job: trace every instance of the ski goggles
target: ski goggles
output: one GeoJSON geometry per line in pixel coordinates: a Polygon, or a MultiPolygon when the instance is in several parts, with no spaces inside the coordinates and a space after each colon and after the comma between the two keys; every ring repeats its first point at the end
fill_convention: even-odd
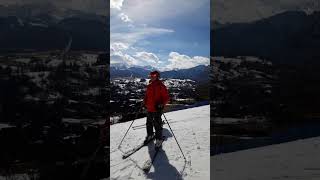
{"type": "Polygon", "coordinates": [[[158,77],[158,74],[150,74],[149,77],[158,77]]]}

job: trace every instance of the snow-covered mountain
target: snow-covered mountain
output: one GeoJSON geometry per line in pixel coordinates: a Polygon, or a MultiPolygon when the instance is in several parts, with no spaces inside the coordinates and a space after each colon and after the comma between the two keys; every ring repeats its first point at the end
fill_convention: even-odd
{"type": "Polygon", "coordinates": [[[215,28],[211,30],[211,41],[214,44],[218,44],[218,46],[212,46],[211,52],[211,56],[225,56],[229,57],[234,56],[251,56],[262,57],[274,62],[288,63],[299,62],[306,63],[306,61],[317,61],[319,54],[318,48],[320,43],[319,36],[320,38],[320,26],[319,22],[320,14],[318,11],[311,14],[308,14],[302,11],[288,11],[267,18],[248,23],[232,23],[219,28],[215,28]]]}
{"type": "MultiPolygon", "coordinates": [[[[42,0],[30,0],[26,1],[18,0],[0,0],[0,5],[5,6],[17,7],[20,6],[28,7],[35,6],[42,6],[42,8],[39,8],[35,10],[38,11],[44,11],[48,5],[53,5],[59,8],[60,9],[70,9],[77,10],[85,12],[97,14],[106,15],[108,14],[108,5],[109,1],[101,0],[78,0],[62,1],[42,0]]],[[[0,11],[3,12],[8,12],[6,11],[0,11]]]]}
{"type": "Polygon", "coordinates": [[[227,23],[231,23],[250,22],[265,18],[267,18],[286,11],[303,11],[309,13],[320,10],[320,5],[318,1],[310,0],[280,0],[276,1],[256,0],[244,0],[240,1],[236,0],[227,0],[229,1],[221,0],[212,1],[211,6],[212,13],[211,14],[211,18],[213,21],[217,21],[224,24],[227,23]]]}
{"type": "Polygon", "coordinates": [[[156,69],[151,69],[147,67],[140,67],[138,66],[128,67],[124,65],[120,64],[118,65],[114,65],[110,66],[110,74],[111,78],[124,77],[131,77],[147,78],[150,72],[156,69]]]}
{"type": "Polygon", "coordinates": [[[185,79],[190,79],[194,80],[198,82],[207,82],[209,79],[209,72],[210,66],[200,65],[192,68],[186,69],[184,69],[174,70],[162,72],[162,77],[166,78],[185,79]]]}
{"type": "Polygon", "coordinates": [[[107,25],[107,17],[102,15],[83,11],[65,8],[59,8],[49,3],[41,3],[39,4],[30,4],[18,5],[0,6],[0,32],[2,35],[0,38],[1,43],[0,48],[2,50],[10,50],[33,49],[37,50],[60,49],[64,48],[72,36],[73,41],[71,49],[92,50],[106,50],[108,46],[109,35],[107,25]]]}
{"type": "MultiPolygon", "coordinates": [[[[118,146],[123,136],[131,122],[112,125],[110,128],[110,151],[110,171],[111,179],[116,180],[122,180],[133,179],[137,180],[146,179],[183,179],[188,180],[205,179],[209,179],[210,175],[210,157],[209,153],[210,143],[210,108],[209,105],[167,113],[165,115],[168,120],[181,147],[186,157],[186,163],[179,149],[169,128],[165,123],[163,133],[166,137],[162,149],[157,156],[153,166],[148,174],[144,174],[141,167],[146,160],[150,159],[150,157],[154,148],[154,144],[150,143],[123,161],[122,157],[124,151],[125,152],[136,146],[143,141],[146,134],[145,127],[140,128],[130,129],[129,133],[118,150],[118,146]]],[[[133,126],[140,127],[145,124],[145,118],[135,120],[133,126]]]]}
{"type": "MultiPolygon", "coordinates": [[[[201,65],[195,67],[187,69],[183,69],[167,71],[161,72],[161,76],[162,78],[181,79],[191,79],[200,82],[205,82],[209,80],[209,66],[201,65]]],[[[124,77],[130,77],[130,76],[134,77],[143,78],[147,78],[151,70],[152,71],[157,69],[150,67],[152,66],[140,67],[136,66],[132,67],[127,67],[123,65],[120,64],[116,66],[114,65],[110,67],[110,72],[111,78],[124,77]]]]}

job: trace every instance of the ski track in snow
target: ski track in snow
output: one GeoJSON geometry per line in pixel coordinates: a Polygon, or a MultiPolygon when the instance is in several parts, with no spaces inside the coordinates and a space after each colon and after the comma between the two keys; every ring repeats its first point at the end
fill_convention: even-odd
{"type": "Polygon", "coordinates": [[[212,156],[211,159],[212,162],[211,167],[211,179],[218,180],[290,180],[320,180],[320,137],[314,137],[316,138],[303,139],[291,142],[257,148],[235,152],[212,156]]]}
{"type": "MultiPolygon", "coordinates": [[[[116,124],[111,126],[110,131],[110,151],[112,152],[110,155],[110,172],[112,180],[141,180],[145,179],[164,180],[169,180],[182,179],[186,180],[209,179],[210,177],[210,109],[209,105],[167,113],[165,115],[188,161],[185,161],[173,136],[167,124],[164,124],[163,129],[163,135],[167,137],[163,144],[162,149],[158,154],[148,174],[146,174],[142,171],[142,167],[145,161],[148,160],[154,151],[154,144],[150,143],[126,159],[122,159],[122,155],[142,142],[146,135],[146,129],[144,128],[134,130],[130,129],[119,150],[118,146],[120,142],[131,122],[116,124]],[[170,124],[170,120],[177,121],[174,123],[170,124]]],[[[145,124],[146,118],[136,119],[132,126],[145,124]]]]}

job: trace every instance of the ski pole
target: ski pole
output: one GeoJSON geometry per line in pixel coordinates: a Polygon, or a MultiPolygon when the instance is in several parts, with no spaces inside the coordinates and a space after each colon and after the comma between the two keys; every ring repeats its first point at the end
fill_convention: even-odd
{"type": "Polygon", "coordinates": [[[131,127],[135,120],[135,118],[131,123],[125,134],[122,139],[120,143],[119,144],[118,149],[119,149],[123,141],[131,127]]]}
{"type": "Polygon", "coordinates": [[[170,129],[172,133],[179,148],[183,156],[185,161],[187,161],[185,156],[179,144],[173,131],[165,115],[163,114],[165,113],[162,113],[170,129]]]}
{"type": "MultiPolygon", "coordinates": [[[[136,119],[137,119],[139,111],[137,112],[135,117],[136,118],[134,118],[126,132],[118,146],[118,150],[119,149],[123,141],[130,129],[136,119]]],[[[139,109],[143,106],[141,105],[136,109],[140,108],[138,109],[141,110],[139,109]]]]}

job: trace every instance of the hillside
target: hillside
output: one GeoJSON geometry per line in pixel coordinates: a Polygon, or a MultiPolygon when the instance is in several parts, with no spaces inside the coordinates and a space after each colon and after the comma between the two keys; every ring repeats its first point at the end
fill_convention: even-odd
{"type": "Polygon", "coordinates": [[[211,160],[215,166],[211,166],[211,179],[218,180],[243,180],[256,179],[263,180],[276,179],[280,180],[291,179],[320,179],[319,168],[320,156],[316,156],[320,149],[320,137],[315,138],[305,139],[292,142],[269,146],[253,149],[219,155],[211,157],[211,160]]]}
{"type": "Polygon", "coordinates": [[[153,149],[153,144],[150,143],[128,158],[124,160],[122,158],[123,153],[133,148],[143,141],[146,134],[145,131],[145,127],[141,126],[145,124],[145,118],[137,119],[133,124],[136,128],[130,130],[119,150],[118,146],[124,134],[131,122],[112,125],[110,129],[110,156],[110,168],[111,179],[117,180],[132,179],[183,179],[187,180],[200,179],[209,179],[209,169],[210,165],[209,152],[210,141],[209,138],[210,130],[209,109],[209,105],[167,113],[165,114],[176,136],[187,159],[187,162],[185,162],[173,137],[168,126],[164,125],[163,135],[165,135],[166,139],[163,144],[163,150],[159,152],[153,166],[147,175],[140,169],[145,161],[150,158],[148,151],[153,149]]]}

